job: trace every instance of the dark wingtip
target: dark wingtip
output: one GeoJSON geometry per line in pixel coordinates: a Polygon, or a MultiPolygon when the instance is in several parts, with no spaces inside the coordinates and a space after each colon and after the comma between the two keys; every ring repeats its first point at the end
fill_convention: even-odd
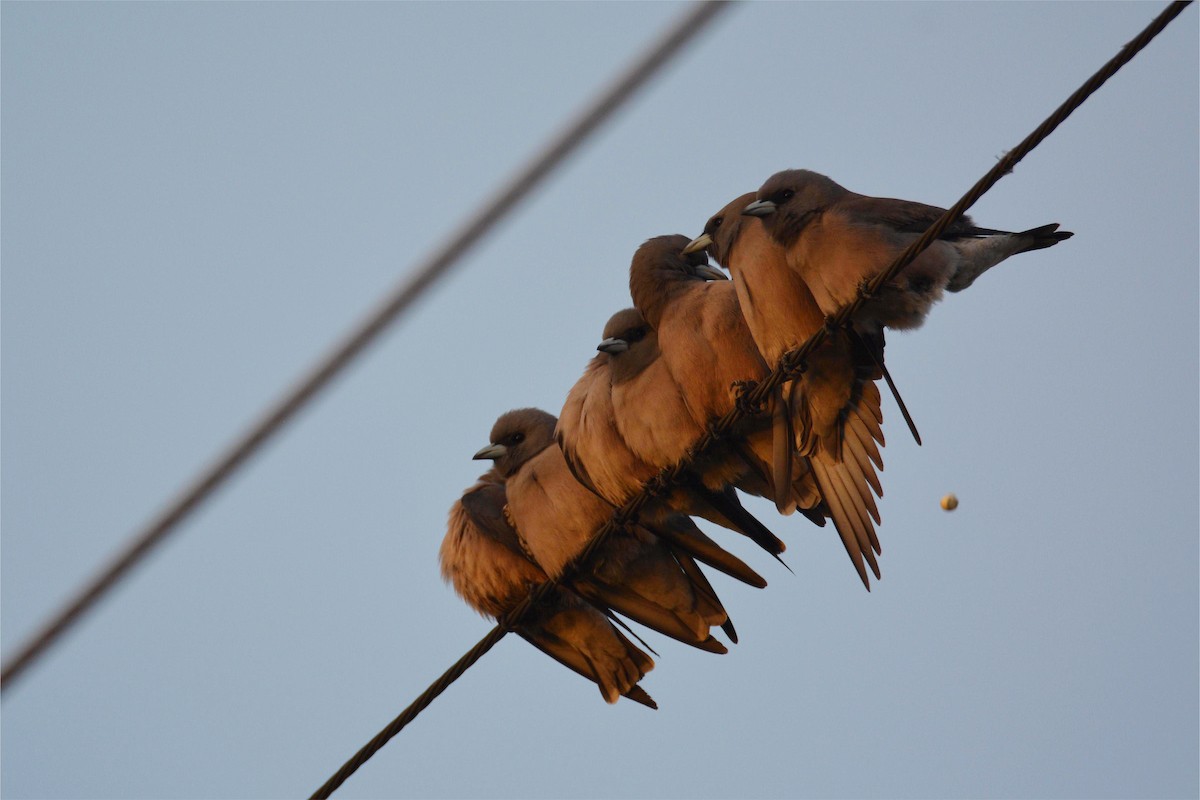
{"type": "Polygon", "coordinates": [[[658,710],[658,705],[650,695],[638,685],[634,685],[632,688],[625,692],[623,696],[653,710],[658,710]]]}
{"type": "Polygon", "coordinates": [[[786,545],[760,521],[744,508],[731,488],[726,492],[718,492],[705,487],[701,481],[693,475],[688,482],[691,490],[730,524],[714,520],[719,524],[748,537],[766,551],[776,557],[786,549],[786,545]]]}
{"type": "Polygon", "coordinates": [[[655,656],[660,658],[660,654],[655,650],[626,623],[608,608],[598,608],[608,618],[610,622],[624,630],[628,634],[634,638],[643,648],[647,650],[655,656]]]}
{"type": "Polygon", "coordinates": [[[1070,231],[1059,230],[1059,223],[1053,223],[1033,230],[1034,233],[1057,242],[1073,237],[1074,233],[1070,231]]]}
{"type": "MultiPolygon", "coordinates": [[[[860,347],[868,356],[882,374],[913,437],[918,446],[922,446],[922,440],[914,421],[887,368],[882,357],[882,349],[877,353],[868,343],[857,330],[850,328],[850,332],[857,341],[860,347]]],[[[882,464],[878,464],[880,471],[883,469],[882,464]]],[[[881,490],[878,495],[882,497],[881,490]]],[[[885,443],[881,441],[881,446],[885,443]]]]}
{"type": "MultiPolygon", "coordinates": [[[[872,574],[873,573],[876,580],[881,580],[881,573],[877,563],[873,557],[868,560],[872,574]]],[[[871,590],[871,586],[869,578],[865,570],[859,573],[865,588],[869,593],[871,590]]]]}
{"type": "Polygon", "coordinates": [[[854,564],[858,575],[864,586],[869,593],[871,591],[870,580],[865,566],[860,561],[855,561],[854,564]]]}
{"type": "Polygon", "coordinates": [[[865,568],[859,569],[858,574],[862,582],[865,589],[869,592],[871,591],[871,586],[869,577],[867,572],[865,568]]]}
{"type": "Polygon", "coordinates": [[[1032,240],[1030,244],[1026,246],[1026,251],[1050,247],[1075,235],[1073,232],[1059,230],[1059,223],[1053,223],[1025,231],[1018,235],[1026,237],[1032,240]]]}
{"type": "Polygon", "coordinates": [[[726,633],[732,643],[737,644],[739,640],[737,634],[731,619],[727,619],[721,626],[722,630],[726,633]]]}

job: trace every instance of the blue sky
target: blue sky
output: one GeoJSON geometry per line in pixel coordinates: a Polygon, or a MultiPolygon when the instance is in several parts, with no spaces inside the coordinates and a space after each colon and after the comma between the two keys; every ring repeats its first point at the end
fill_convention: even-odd
{"type": "MultiPolygon", "coordinates": [[[[605,705],[593,689],[517,639],[509,637],[345,785],[338,797],[1195,797],[1198,778],[1198,318],[1197,11],[1192,7],[973,209],[979,224],[1016,230],[1055,221],[1077,234],[1069,243],[1013,259],[935,309],[923,329],[889,339],[888,362],[925,439],[917,448],[886,398],[882,581],[864,593],[833,533],[754,505],[787,543],[792,574],[726,537],[771,583],[760,592],[714,577],[742,639],[721,658],[651,638],[662,657],[644,684],[662,709],[605,705]],[[950,515],[937,502],[952,490],[962,505],[950,515]]],[[[490,628],[441,583],[435,560],[449,506],[482,469],[472,460],[499,412],[529,404],[555,411],[590,357],[608,314],[626,305],[629,256],[649,236],[699,232],[709,214],[783,167],[815,168],[859,192],[949,205],[1158,12],[1160,3],[773,4],[733,8],[525,204],[3,699],[3,794],[7,797],[305,797],[490,628]]],[[[52,610],[507,176],[685,8],[677,4],[98,4],[5,2],[2,7],[2,648],[9,655],[52,610]]]]}

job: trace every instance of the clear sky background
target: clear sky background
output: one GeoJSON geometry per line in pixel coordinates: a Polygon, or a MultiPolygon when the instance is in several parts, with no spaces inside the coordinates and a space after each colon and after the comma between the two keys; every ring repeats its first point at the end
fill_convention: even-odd
{"type": "MultiPolygon", "coordinates": [[[[721,537],[771,581],[761,592],[715,577],[742,641],[721,658],[648,636],[662,656],[644,685],[662,707],[606,706],[592,687],[510,636],[343,786],[338,797],[1196,797],[1198,780],[1198,12],[1192,7],[974,208],[979,224],[1016,230],[1060,221],[1075,239],[1010,261],[937,308],[921,331],[890,337],[888,361],[926,440],[917,448],[887,398],[882,581],[865,593],[833,532],[754,504],[788,544],[793,575],[728,535],[721,537]],[[963,505],[950,515],[937,502],[953,490],[963,505]]],[[[306,796],[490,628],[439,580],[436,556],[449,506],[484,466],[470,460],[501,411],[532,404],[557,412],[612,312],[627,305],[628,258],[648,236],[699,232],[709,214],[783,167],[812,167],[861,192],[949,205],[1163,8],[1157,3],[759,4],[733,8],[161,549],[3,697],[3,795],[14,798],[276,798],[306,796]]],[[[97,4],[4,2],[2,9],[3,173],[3,650],[6,655],[337,338],[684,9],[678,4],[97,4]]]]}

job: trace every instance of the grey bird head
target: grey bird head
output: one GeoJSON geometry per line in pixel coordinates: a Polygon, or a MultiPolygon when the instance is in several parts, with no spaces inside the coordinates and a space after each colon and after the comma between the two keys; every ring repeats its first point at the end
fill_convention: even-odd
{"type": "Polygon", "coordinates": [[[631,266],[631,278],[636,273],[645,273],[659,271],[682,273],[694,279],[709,280],[729,280],[724,273],[709,264],[707,255],[702,248],[692,246],[693,242],[681,235],[672,235],[655,237],[648,240],[636,251],[631,266]]]}
{"type": "Polygon", "coordinates": [[[657,236],[648,240],[640,246],[633,257],[630,269],[630,290],[635,304],[652,326],[656,324],[671,293],[682,282],[697,281],[728,280],[724,273],[708,264],[708,256],[700,249],[684,255],[682,251],[691,243],[687,237],[679,235],[657,236]]]}
{"type": "Polygon", "coordinates": [[[743,215],[761,217],[767,229],[777,241],[789,245],[797,239],[807,223],[828,206],[848,193],[846,189],[824,175],[808,170],[784,170],[773,175],[763,184],[755,195],[756,199],[742,210],[743,215]]]}
{"type": "Polygon", "coordinates": [[[602,333],[603,338],[596,349],[601,352],[613,357],[627,352],[644,337],[649,328],[645,321],[637,310],[632,308],[627,308],[615,313],[607,322],[602,333]]]}
{"type": "Polygon", "coordinates": [[[602,334],[604,338],[597,349],[608,354],[613,383],[620,383],[638,374],[658,356],[657,339],[656,333],[635,308],[628,308],[614,314],[606,324],[602,334]]]}
{"type": "Polygon", "coordinates": [[[525,463],[552,443],[557,419],[552,415],[537,408],[524,408],[507,412],[499,417],[493,427],[490,436],[490,444],[476,452],[472,459],[494,461],[496,470],[505,477],[510,476],[525,463]]]}

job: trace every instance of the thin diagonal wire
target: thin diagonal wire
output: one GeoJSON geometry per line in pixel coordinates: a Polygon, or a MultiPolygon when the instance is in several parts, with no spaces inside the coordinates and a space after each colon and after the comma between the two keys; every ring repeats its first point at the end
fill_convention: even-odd
{"type": "Polygon", "coordinates": [[[829,331],[843,325],[877,289],[907,266],[935,239],[1059,125],[1188,6],[1194,0],[1180,0],[1173,3],[1063,103],[1038,128],[1010,152],[884,271],[860,290],[854,301],[829,318],[827,325],[795,349],[784,354],[771,374],[753,387],[739,393],[737,406],[714,423],[677,464],[664,469],[644,484],[641,491],[613,513],[580,554],[570,561],[558,577],[536,587],[521,603],[498,621],[497,625],[319,788],[309,800],[326,800],[350,776],[512,629],[522,615],[562,581],[570,578],[613,533],[635,520],[641,507],[681,479],[695,461],[710,449],[744,417],[758,413],[773,389],[804,372],[804,358],[828,336],[829,331]]]}
{"type": "Polygon", "coordinates": [[[957,202],[950,208],[886,270],[879,274],[859,291],[854,301],[827,319],[827,325],[798,348],[782,356],[779,364],[788,366],[787,370],[777,370],[754,389],[749,398],[754,403],[764,403],[770,392],[802,371],[803,361],[828,336],[830,331],[846,324],[870,296],[911,262],[1006,174],[1011,173],[1016,165],[1052,132],[1092,94],[1138,53],[1194,0],[1179,0],[1173,2],[1115,56],[1093,75],[1028,136],[1002,158],[957,202]]]}
{"type": "Polygon", "coordinates": [[[254,453],[405,311],[408,307],[572,153],[586,139],[726,7],[730,0],[708,0],[694,5],[577,118],[545,146],[535,158],[474,214],[444,245],[407,276],[383,301],[253,426],[177,496],[158,516],[142,529],[112,561],[0,668],[0,693],[140,561],[239,468],[254,453]]]}
{"type": "Polygon", "coordinates": [[[310,800],[326,800],[355,772],[392,738],[402,730],[497,643],[509,633],[530,608],[542,602],[549,593],[578,570],[604,542],[613,531],[622,528],[651,496],[648,490],[644,490],[617,511],[578,555],[567,564],[557,578],[538,585],[523,600],[500,619],[495,627],[449,668],[391,722],[365,745],[317,790],[310,796],[310,800]]]}

